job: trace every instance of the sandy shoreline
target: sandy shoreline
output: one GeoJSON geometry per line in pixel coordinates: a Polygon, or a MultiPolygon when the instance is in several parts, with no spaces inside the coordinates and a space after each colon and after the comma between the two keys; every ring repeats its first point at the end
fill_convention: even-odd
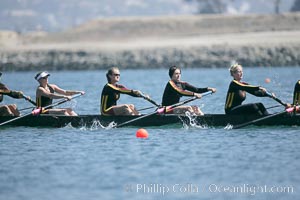
{"type": "Polygon", "coordinates": [[[148,49],[165,48],[177,48],[182,47],[186,48],[191,47],[207,47],[212,48],[217,45],[244,46],[272,46],[298,44],[300,45],[300,31],[280,31],[276,32],[237,33],[197,36],[170,38],[143,38],[139,39],[113,42],[115,41],[91,42],[84,42],[61,43],[31,44],[11,46],[5,48],[5,51],[19,51],[42,50],[63,50],[78,51],[83,50],[88,52],[99,51],[113,51],[136,50],[148,49]]]}

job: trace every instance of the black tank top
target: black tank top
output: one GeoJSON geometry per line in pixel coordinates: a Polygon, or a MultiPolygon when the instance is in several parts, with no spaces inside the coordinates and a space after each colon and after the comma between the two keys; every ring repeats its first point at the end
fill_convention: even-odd
{"type": "MultiPolygon", "coordinates": [[[[37,97],[36,101],[37,105],[37,107],[44,107],[48,106],[52,104],[52,99],[48,97],[42,96],[38,97],[37,97]]],[[[50,91],[50,93],[54,93],[54,90],[49,84],[48,87],[50,91]]],[[[52,107],[49,107],[50,110],[52,107]]]]}

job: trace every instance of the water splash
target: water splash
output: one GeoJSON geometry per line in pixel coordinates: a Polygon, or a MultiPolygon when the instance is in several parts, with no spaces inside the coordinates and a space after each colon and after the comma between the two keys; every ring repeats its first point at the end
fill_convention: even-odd
{"type": "Polygon", "coordinates": [[[64,128],[73,128],[72,124],[70,123],[69,123],[65,125],[64,128]]]}
{"type": "Polygon", "coordinates": [[[113,121],[109,123],[108,126],[105,127],[106,130],[108,130],[116,127],[117,123],[113,121]]]}
{"type": "Polygon", "coordinates": [[[186,113],[185,111],[185,116],[190,120],[184,120],[183,118],[179,117],[183,123],[183,128],[185,129],[189,129],[191,127],[202,129],[208,129],[208,125],[198,124],[197,119],[197,115],[194,113],[190,113],[188,110],[186,113]]]}
{"type": "Polygon", "coordinates": [[[98,120],[94,120],[90,128],[90,130],[98,130],[99,128],[108,130],[113,128],[117,125],[114,121],[110,122],[107,126],[102,125],[100,121],[98,120]]]}
{"type": "Polygon", "coordinates": [[[224,128],[225,130],[229,130],[233,129],[233,125],[229,124],[227,124],[224,128]]]}
{"type": "Polygon", "coordinates": [[[97,130],[102,129],[108,130],[114,127],[115,127],[116,123],[115,122],[111,122],[106,126],[102,125],[100,121],[95,119],[93,120],[91,125],[83,124],[83,122],[79,129],[82,130],[88,130],[93,131],[97,130]]]}
{"type": "Polygon", "coordinates": [[[94,131],[92,130],[98,130],[100,126],[100,128],[105,128],[100,122],[99,120],[93,120],[93,122],[90,128],[90,130],[94,131]]]}

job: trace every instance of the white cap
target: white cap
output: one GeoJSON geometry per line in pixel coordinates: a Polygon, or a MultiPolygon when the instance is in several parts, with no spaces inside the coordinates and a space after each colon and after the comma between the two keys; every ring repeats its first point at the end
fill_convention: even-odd
{"type": "Polygon", "coordinates": [[[35,78],[37,81],[42,78],[49,76],[51,75],[46,71],[45,71],[38,73],[35,77],[35,78]]]}

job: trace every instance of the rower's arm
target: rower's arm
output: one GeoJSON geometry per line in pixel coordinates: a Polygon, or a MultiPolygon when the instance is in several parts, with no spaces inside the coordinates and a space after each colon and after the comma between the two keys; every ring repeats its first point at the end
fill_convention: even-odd
{"type": "MultiPolygon", "coordinates": [[[[43,96],[53,99],[69,98],[71,98],[63,94],[59,93],[52,93],[48,91],[41,87],[39,87],[37,91],[37,96],[43,96]]],[[[52,86],[55,91],[56,92],[57,92],[54,88],[56,87],[53,87],[55,85],[50,85],[52,86]]]]}
{"type": "Polygon", "coordinates": [[[65,93],[67,95],[83,94],[82,95],[86,92],[82,91],[76,91],[66,90],[65,93]]]}
{"type": "Polygon", "coordinates": [[[6,95],[11,92],[9,91],[11,90],[4,89],[0,89],[0,94],[6,95]]]}
{"type": "Polygon", "coordinates": [[[260,89],[254,92],[249,92],[249,93],[254,95],[258,97],[266,97],[267,95],[265,91],[264,93],[264,91],[260,89]]]}
{"type": "Polygon", "coordinates": [[[260,88],[261,87],[257,86],[250,85],[246,83],[241,83],[237,81],[233,80],[233,84],[232,86],[236,88],[238,90],[242,90],[247,92],[253,95],[258,96],[265,96],[264,92],[260,90],[260,88]]]}
{"type": "Polygon", "coordinates": [[[194,96],[194,92],[187,89],[185,84],[187,83],[183,82],[181,84],[185,87],[184,89],[177,87],[177,86],[171,79],[169,82],[170,85],[173,89],[175,91],[179,94],[183,96],[194,96]]]}
{"type": "Polygon", "coordinates": [[[48,84],[53,88],[56,93],[63,95],[73,95],[71,94],[67,94],[67,91],[61,88],[54,84],[50,84],[52,85],[48,84]]]}
{"type": "Polygon", "coordinates": [[[209,88],[208,87],[204,88],[198,88],[188,83],[185,83],[185,87],[187,87],[184,89],[197,93],[202,93],[210,91],[209,90],[209,88]]]}
{"type": "Polygon", "coordinates": [[[23,98],[23,92],[19,91],[9,90],[2,90],[1,88],[0,93],[0,94],[10,96],[10,97],[18,99],[23,98]]]}
{"type": "Polygon", "coordinates": [[[106,84],[114,90],[120,92],[120,93],[129,95],[135,97],[140,97],[140,92],[136,90],[132,90],[125,87],[126,86],[120,85],[116,86],[111,84],[106,84]]]}

